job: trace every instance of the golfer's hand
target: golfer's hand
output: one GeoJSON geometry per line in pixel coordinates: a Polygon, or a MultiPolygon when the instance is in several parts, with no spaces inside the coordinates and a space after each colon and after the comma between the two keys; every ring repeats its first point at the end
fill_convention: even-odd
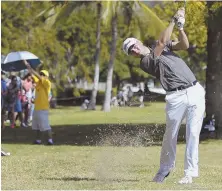
{"type": "Polygon", "coordinates": [[[179,17],[176,24],[179,30],[183,30],[183,29],[185,22],[185,18],[183,17],[179,17]]]}
{"type": "Polygon", "coordinates": [[[173,17],[173,20],[176,24],[177,22],[180,17],[184,17],[185,19],[185,9],[183,8],[182,8],[178,9],[178,10],[173,17]]]}
{"type": "Polygon", "coordinates": [[[174,16],[175,17],[178,19],[180,17],[185,17],[185,9],[183,7],[179,9],[178,10],[174,16]]]}
{"type": "Polygon", "coordinates": [[[185,22],[185,9],[184,8],[180,8],[176,13],[173,18],[174,18],[174,22],[175,22],[179,30],[183,30],[183,29],[185,22]]]}

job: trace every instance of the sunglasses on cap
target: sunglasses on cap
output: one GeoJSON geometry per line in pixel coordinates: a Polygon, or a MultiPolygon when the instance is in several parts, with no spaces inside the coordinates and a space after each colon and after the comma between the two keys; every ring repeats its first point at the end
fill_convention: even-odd
{"type": "Polygon", "coordinates": [[[47,76],[42,72],[40,72],[40,76],[47,76]]]}
{"type": "Polygon", "coordinates": [[[132,54],[132,50],[135,44],[134,44],[130,46],[128,50],[128,55],[132,54]]]}

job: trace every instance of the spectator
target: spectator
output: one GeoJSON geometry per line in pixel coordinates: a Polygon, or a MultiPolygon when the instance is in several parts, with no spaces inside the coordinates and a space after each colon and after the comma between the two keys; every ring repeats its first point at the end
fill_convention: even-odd
{"type": "MultiPolygon", "coordinates": [[[[5,112],[10,112],[11,129],[15,127],[15,114],[16,104],[19,105],[17,101],[18,99],[19,90],[20,90],[17,84],[17,77],[15,76],[11,76],[11,82],[9,84],[7,88],[5,99],[4,101],[5,101],[3,110],[3,114],[5,114],[5,112]]],[[[4,116],[3,120],[5,121],[7,115],[4,115],[4,116]]]]}
{"type": "Polygon", "coordinates": [[[138,94],[140,105],[139,107],[144,107],[144,101],[143,103],[144,97],[144,92],[141,87],[138,92],[138,94]]]}
{"type": "Polygon", "coordinates": [[[117,107],[118,105],[119,107],[118,101],[116,96],[113,96],[111,100],[111,106],[117,107]]]}
{"type": "Polygon", "coordinates": [[[33,83],[33,79],[31,74],[29,72],[27,75],[23,77],[23,79],[22,83],[23,87],[25,90],[27,92],[32,89],[33,83]]]}
{"type": "Polygon", "coordinates": [[[31,67],[29,63],[25,60],[24,59],[24,63],[29,71],[29,73],[33,74],[33,77],[36,83],[35,102],[34,100],[35,106],[33,116],[32,124],[32,128],[36,133],[36,139],[34,143],[37,144],[41,144],[41,136],[42,132],[47,132],[48,136],[48,145],[53,145],[52,134],[51,128],[49,124],[49,95],[51,88],[51,83],[48,78],[49,78],[49,72],[45,70],[41,70],[39,74],[33,69],[31,67]]]}
{"type": "Polygon", "coordinates": [[[118,105],[121,106],[123,105],[123,91],[121,90],[119,91],[118,92],[117,97],[118,105]]]}
{"type": "Polygon", "coordinates": [[[48,101],[50,102],[52,98],[52,91],[49,92],[49,97],[48,101]]]}
{"type": "Polygon", "coordinates": [[[16,120],[18,117],[20,121],[20,126],[23,127],[27,127],[25,123],[24,122],[23,114],[22,105],[23,94],[22,87],[22,81],[20,77],[18,76],[16,76],[17,81],[17,85],[18,89],[19,89],[18,94],[16,98],[15,106],[14,111],[14,119],[16,120]]]}
{"type": "Polygon", "coordinates": [[[3,129],[5,128],[4,123],[4,114],[3,116],[4,111],[3,110],[4,106],[4,102],[5,96],[7,92],[7,88],[5,78],[5,72],[1,71],[1,118],[2,116],[1,123],[2,129],[3,129]]]}
{"type": "Polygon", "coordinates": [[[85,99],[81,106],[81,110],[87,110],[90,102],[89,101],[88,99],[85,99]]]}
{"type": "Polygon", "coordinates": [[[32,91],[33,81],[32,75],[29,72],[23,79],[22,83],[23,87],[23,97],[22,102],[24,114],[24,125],[27,126],[28,126],[29,120],[29,116],[31,108],[32,91]]]}
{"type": "Polygon", "coordinates": [[[122,93],[123,99],[123,106],[125,106],[128,100],[128,88],[124,87],[123,87],[122,91],[123,89],[123,95],[122,93]]]}
{"type": "Polygon", "coordinates": [[[130,107],[130,103],[133,97],[133,92],[131,86],[128,86],[128,95],[127,93],[128,100],[128,104],[130,107]]]}
{"type": "Polygon", "coordinates": [[[146,95],[150,94],[150,92],[148,86],[148,82],[145,82],[144,93],[146,95]]]}
{"type": "Polygon", "coordinates": [[[34,113],[34,109],[35,103],[34,105],[35,95],[35,90],[36,84],[34,80],[33,79],[33,83],[31,91],[32,91],[31,104],[31,106],[29,115],[29,119],[30,123],[32,121],[33,111],[34,113]]]}
{"type": "Polygon", "coordinates": [[[4,101],[3,97],[6,93],[7,89],[5,78],[5,72],[1,71],[1,96],[2,94],[1,99],[1,107],[3,107],[4,101]]]}

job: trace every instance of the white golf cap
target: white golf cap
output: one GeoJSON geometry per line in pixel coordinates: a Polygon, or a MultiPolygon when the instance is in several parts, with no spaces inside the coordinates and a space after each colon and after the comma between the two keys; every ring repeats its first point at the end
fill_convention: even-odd
{"type": "Polygon", "coordinates": [[[123,46],[122,47],[124,52],[128,55],[128,51],[131,46],[135,44],[137,43],[135,42],[139,41],[135,38],[128,38],[123,42],[123,46]]]}

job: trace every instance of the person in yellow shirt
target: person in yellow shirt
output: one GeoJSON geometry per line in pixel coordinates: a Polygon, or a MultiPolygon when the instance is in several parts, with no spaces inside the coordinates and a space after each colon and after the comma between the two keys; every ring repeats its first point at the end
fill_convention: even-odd
{"type": "Polygon", "coordinates": [[[36,87],[35,98],[34,102],[35,106],[33,116],[32,125],[32,129],[37,132],[36,133],[36,139],[34,143],[36,144],[40,144],[42,143],[41,136],[42,132],[43,132],[47,131],[48,137],[48,145],[53,145],[52,134],[51,127],[49,124],[49,107],[50,109],[49,102],[49,95],[51,88],[51,83],[48,78],[49,78],[49,72],[45,70],[41,70],[40,73],[36,72],[35,70],[31,68],[30,64],[25,60],[24,59],[24,63],[29,71],[33,76],[33,78],[36,83],[36,87]]]}

